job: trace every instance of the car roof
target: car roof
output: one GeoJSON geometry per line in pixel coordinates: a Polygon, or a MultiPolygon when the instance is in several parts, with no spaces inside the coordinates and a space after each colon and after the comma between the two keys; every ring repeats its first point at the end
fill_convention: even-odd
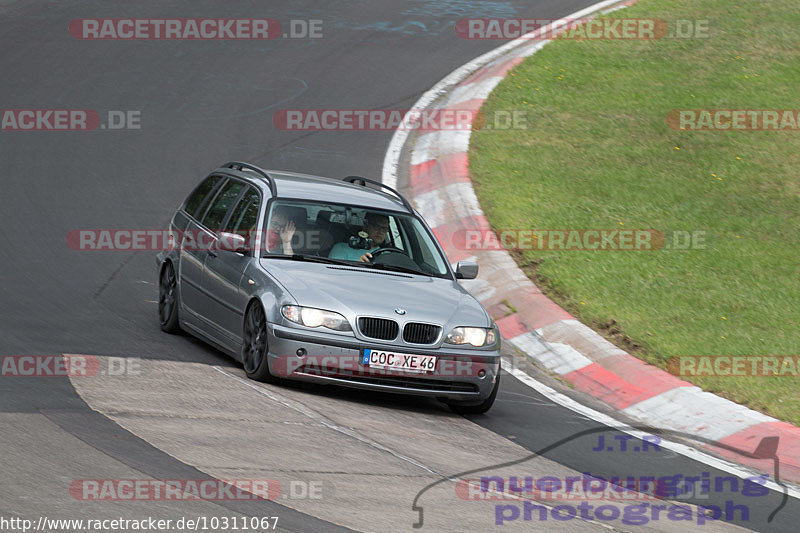
{"type": "Polygon", "coordinates": [[[247,169],[235,170],[228,168],[220,168],[223,172],[244,178],[260,187],[265,195],[278,198],[297,199],[356,205],[372,208],[397,211],[412,212],[400,198],[371,186],[358,185],[337,179],[279,170],[269,170],[265,171],[273,183],[276,194],[272,193],[269,181],[263,178],[258,172],[247,169]]]}

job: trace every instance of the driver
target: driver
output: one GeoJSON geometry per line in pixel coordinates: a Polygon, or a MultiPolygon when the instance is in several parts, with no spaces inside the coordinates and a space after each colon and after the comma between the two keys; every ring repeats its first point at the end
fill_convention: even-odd
{"type": "Polygon", "coordinates": [[[352,247],[349,242],[341,242],[334,245],[329,254],[328,257],[336,259],[364,262],[370,262],[372,258],[372,252],[380,248],[387,236],[389,229],[389,219],[387,215],[376,213],[368,213],[365,217],[365,223],[362,231],[359,232],[360,242],[363,243],[366,239],[370,239],[373,243],[371,248],[367,247],[356,248],[352,247]]]}

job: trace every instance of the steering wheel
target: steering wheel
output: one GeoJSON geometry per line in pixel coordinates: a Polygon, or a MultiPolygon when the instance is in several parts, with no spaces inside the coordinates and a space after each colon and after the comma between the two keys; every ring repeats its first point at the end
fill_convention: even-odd
{"type": "Polygon", "coordinates": [[[409,254],[405,251],[401,249],[393,247],[381,247],[370,253],[372,257],[370,261],[374,263],[378,256],[384,253],[392,252],[404,255],[410,259],[409,254]]]}

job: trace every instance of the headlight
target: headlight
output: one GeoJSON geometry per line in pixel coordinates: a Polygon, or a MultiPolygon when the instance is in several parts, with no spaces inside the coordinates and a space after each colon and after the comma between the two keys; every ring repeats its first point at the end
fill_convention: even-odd
{"type": "Polygon", "coordinates": [[[282,307],[282,313],[284,317],[292,322],[309,327],[314,328],[322,326],[332,330],[341,331],[351,331],[350,323],[341,314],[329,311],[314,308],[291,305],[286,305],[282,307]]]}
{"type": "Polygon", "coordinates": [[[452,330],[445,339],[445,342],[451,344],[470,344],[477,347],[492,345],[495,343],[496,337],[493,329],[489,328],[457,327],[452,330]]]}

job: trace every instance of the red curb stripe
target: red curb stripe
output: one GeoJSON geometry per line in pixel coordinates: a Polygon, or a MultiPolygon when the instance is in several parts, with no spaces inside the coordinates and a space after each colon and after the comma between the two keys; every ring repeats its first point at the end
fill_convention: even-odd
{"type": "Polygon", "coordinates": [[[467,253],[469,255],[474,255],[474,252],[462,249],[458,246],[456,237],[461,236],[463,241],[463,230],[489,230],[490,228],[488,221],[484,215],[462,217],[450,222],[432,228],[434,233],[448,255],[453,254],[467,253]]]}
{"type": "Polygon", "coordinates": [[[529,330],[535,330],[556,322],[563,320],[568,320],[574,318],[565,310],[553,302],[536,289],[520,291],[518,290],[507,298],[512,305],[517,309],[521,322],[525,324],[529,330]]]}
{"type": "Polygon", "coordinates": [[[432,172],[438,161],[432,159],[420,164],[412,165],[410,168],[410,183],[412,191],[412,195],[415,196],[424,192],[437,188],[435,182],[432,182],[433,179],[432,172]]]}
{"type": "Polygon", "coordinates": [[[689,387],[694,385],[626,353],[610,357],[606,357],[598,360],[599,364],[614,374],[647,390],[648,394],[643,400],[657,395],[677,387],[689,387]]]}
{"type": "MultiPolygon", "coordinates": [[[[772,436],[779,437],[778,451],[780,474],[781,478],[796,482],[800,481],[800,429],[786,422],[777,421],[757,424],[720,440],[720,443],[751,452],[755,450],[762,438],[772,436]]],[[[773,471],[773,460],[749,458],[727,450],[711,446],[705,446],[721,455],[761,471],[769,473],[773,471]]]]}
{"type": "Polygon", "coordinates": [[[464,152],[450,154],[418,164],[411,166],[410,173],[410,179],[412,190],[415,196],[458,182],[469,182],[468,165],[468,155],[464,152]]]}
{"type": "Polygon", "coordinates": [[[432,228],[435,236],[444,249],[449,261],[454,263],[474,256],[474,252],[462,249],[454,244],[456,235],[463,235],[463,230],[468,229],[478,229],[489,230],[489,225],[488,220],[483,216],[469,216],[460,218],[454,221],[432,228]]]}
{"type": "Polygon", "coordinates": [[[569,381],[579,390],[599,399],[617,409],[622,409],[653,396],[646,389],[632,384],[609,371],[595,362],[587,366],[562,376],[569,381]]]}
{"type": "Polygon", "coordinates": [[[502,336],[507,339],[510,339],[528,332],[529,330],[521,321],[517,313],[495,320],[502,336]]]}

